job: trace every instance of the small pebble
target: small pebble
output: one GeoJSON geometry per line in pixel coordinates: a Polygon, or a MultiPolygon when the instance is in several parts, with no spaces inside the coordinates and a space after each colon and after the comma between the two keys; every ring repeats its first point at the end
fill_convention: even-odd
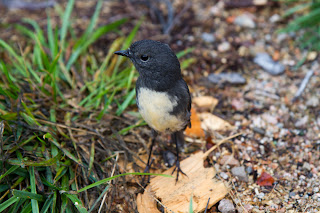
{"type": "Polygon", "coordinates": [[[229,177],[225,172],[221,172],[220,175],[223,179],[227,180],[229,177]]]}
{"type": "Polygon", "coordinates": [[[252,128],[253,131],[262,135],[265,135],[265,130],[261,128],[255,127],[252,128]]]}
{"type": "Polygon", "coordinates": [[[272,75],[279,75],[285,72],[285,67],[284,65],[274,61],[273,60],[269,54],[265,53],[258,53],[254,59],[254,63],[258,64],[261,67],[267,72],[271,74],[272,75]]]}
{"type": "Polygon", "coordinates": [[[233,84],[244,84],[246,83],[246,79],[240,74],[238,73],[234,73],[234,72],[232,73],[228,73],[210,74],[208,77],[209,81],[215,84],[222,84],[226,83],[233,84]]]}
{"type": "Polygon", "coordinates": [[[292,192],[289,193],[289,197],[293,197],[297,194],[296,193],[292,191],[292,192]]]}
{"type": "Polygon", "coordinates": [[[318,193],[319,191],[319,187],[314,187],[313,190],[314,193],[318,193]]]}
{"type": "Polygon", "coordinates": [[[279,33],[277,36],[277,42],[280,43],[286,39],[287,39],[288,35],[285,33],[279,33]]]}
{"type": "Polygon", "coordinates": [[[250,166],[246,168],[247,175],[248,173],[249,175],[253,173],[253,168],[250,166]]]}
{"type": "Polygon", "coordinates": [[[260,199],[263,199],[265,195],[262,191],[261,193],[260,193],[256,196],[260,199]]]}
{"type": "Polygon", "coordinates": [[[308,61],[312,61],[316,59],[317,57],[317,52],[313,51],[311,53],[310,51],[307,55],[307,59],[308,61]]]}
{"type": "Polygon", "coordinates": [[[252,19],[250,15],[246,14],[242,14],[242,15],[236,17],[234,21],[235,24],[240,26],[242,27],[251,28],[255,28],[256,26],[255,22],[252,19]]]}
{"type": "Polygon", "coordinates": [[[236,212],[236,210],[234,206],[232,201],[228,199],[223,199],[219,202],[218,209],[219,211],[223,213],[232,213],[236,212]]]}
{"type": "Polygon", "coordinates": [[[309,163],[308,162],[304,162],[303,167],[302,168],[307,170],[310,171],[311,169],[311,167],[309,163]]]}
{"type": "Polygon", "coordinates": [[[245,171],[245,170],[244,166],[240,166],[242,167],[235,167],[231,169],[232,174],[237,177],[238,177],[240,181],[248,182],[248,177],[245,171]]]}
{"type": "Polygon", "coordinates": [[[224,42],[218,45],[218,51],[221,52],[225,52],[229,50],[230,50],[230,48],[231,46],[229,42],[224,42]]]}
{"type": "Polygon", "coordinates": [[[203,41],[207,42],[208,43],[213,43],[215,40],[215,38],[213,34],[212,33],[208,33],[204,32],[205,33],[202,33],[201,37],[203,41]]]}
{"type": "Polygon", "coordinates": [[[295,127],[302,127],[306,125],[309,119],[309,117],[310,116],[306,115],[300,119],[295,123],[295,127]]]}
{"type": "Polygon", "coordinates": [[[269,19],[269,20],[271,23],[275,23],[279,21],[280,21],[281,17],[279,14],[276,14],[272,15],[269,19]]]}

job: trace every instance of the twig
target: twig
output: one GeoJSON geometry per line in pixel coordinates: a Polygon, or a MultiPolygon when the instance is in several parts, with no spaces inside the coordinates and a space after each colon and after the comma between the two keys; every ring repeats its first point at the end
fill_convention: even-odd
{"type": "Polygon", "coordinates": [[[239,133],[235,134],[226,138],[223,139],[214,146],[209,149],[209,150],[204,153],[203,158],[204,159],[206,159],[209,154],[218,147],[222,144],[226,142],[231,139],[243,134],[244,133],[239,133]]]}
{"type": "Polygon", "coordinates": [[[170,34],[171,31],[173,27],[179,20],[186,11],[191,7],[192,3],[189,1],[180,12],[181,13],[177,14],[175,18],[170,23],[168,19],[168,21],[166,29],[164,30],[164,34],[170,34]]]}
{"type": "Polygon", "coordinates": [[[208,205],[209,205],[210,197],[209,198],[207,202],[206,209],[205,207],[205,212],[203,213],[207,213],[208,205]]]}
{"type": "Polygon", "coordinates": [[[306,74],[300,85],[300,86],[293,99],[292,98],[292,102],[294,102],[301,96],[309,81],[313,75],[314,74],[314,70],[309,70],[306,74]]]}
{"type": "MultiPolygon", "coordinates": [[[[118,161],[119,155],[119,153],[117,153],[114,166],[113,165],[113,169],[110,177],[113,177],[114,175],[116,165],[118,161]]],[[[101,211],[106,198],[107,192],[108,191],[106,191],[103,197],[103,199],[99,208],[99,209],[98,213],[102,212],[101,211]]],[[[108,185],[110,185],[111,179],[109,182],[108,180],[108,185]]]]}
{"type": "Polygon", "coordinates": [[[55,0],[51,0],[44,2],[26,2],[22,0],[2,0],[0,3],[1,5],[1,3],[10,9],[22,9],[35,10],[50,7],[54,6],[55,2],[56,4],[55,0]]]}

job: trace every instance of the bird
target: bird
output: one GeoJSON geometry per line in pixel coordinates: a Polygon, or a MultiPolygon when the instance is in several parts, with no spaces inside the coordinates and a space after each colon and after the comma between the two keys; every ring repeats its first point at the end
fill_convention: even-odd
{"type": "Polygon", "coordinates": [[[115,54],[129,58],[138,72],[139,76],[136,82],[136,102],[141,116],[152,129],[152,139],[147,163],[145,171],[149,171],[152,162],[150,162],[152,151],[156,138],[159,133],[171,134],[171,140],[176,146],[176,160],[175,167],[172,173],[177,172],[176,183],[179,178],[179,173],[186,175],[180,168],[179,153],[179,145],[184,144],[184,137],[183,132],[187,127],[191,127],[191,123],[190,119],[191,113],[191,97],[188,86],[182,76],[179,60],[168,44],[163,43],[159,41],[149,40],[142,40],[134,42],[128,49],[114,52],[115,54]]]}

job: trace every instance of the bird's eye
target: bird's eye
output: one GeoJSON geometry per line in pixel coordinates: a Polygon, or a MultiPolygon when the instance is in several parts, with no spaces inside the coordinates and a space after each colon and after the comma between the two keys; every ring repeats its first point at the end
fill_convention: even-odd
{"type": "Polygon", "coordinates": [[[149,60],[149,56],[147,55],[141,55],[141,57],[140,57],[143,62],[145,62],[149,60]]]}

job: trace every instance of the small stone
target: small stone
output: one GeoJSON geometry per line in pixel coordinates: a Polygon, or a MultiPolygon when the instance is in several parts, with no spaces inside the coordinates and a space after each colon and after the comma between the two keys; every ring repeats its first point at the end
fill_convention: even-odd
{"type": "Polygon", "coordinates": [[[247,175],[248,173],[249,175],[253,173],[253,168],[250,166],[246,168],[247,175]]]}
{"type": "Polygon", "coordinates": [[[245,171],[245,170],[244,166],[240,166],[242,167],[235,167],[231,169],[232,174],[237,177],[238,177],[240,181],[248,182],[248,177],[245,171]]]}
{"type": "Polygon", "coordinates": [[[306,115],[300,119],[295,123],[295,127],[302,127],[306,125],[309,119],[309,117],[310,116],[306,115]]]}
{"type": "Polygon", "coordinates": [[[246,83],[246,79],[240,74],[238,73],[234,73],[234,72],[232,73],[228,73],[210,74],[208,77],[209,81],[215,84],[223,84],[227,83],[232,84],[244,84],[246,83]]]}
{"type": "Polygon", "coordinates": [[[225,52],[229,50],[230,50],[230,48],[231,46],[229,42],[224,42],[218,45],[218,51],[221,52],[225,52]]]}
{"type": "Polygon", "coordinates": [[[248,56],[250,52],[249,50],[250,49],[245,46],[240,46],[238,50],[238,52],[239,56],[244,57],[244,56],[248,56]]]}
{"type": "Polygon", "coordinates": [[[277,42],[280,43],[284,40],[287,39],[288,35],[285,33],[281,33],[279,34],[278,34],[277,38],[277,42]]]}
{"type": "Polygon", "coordinates": [[[313,51],[309,52],[307,55],[307,59],[308,61],[312,61],[316,59],[317,57],[317,52],[313,51]]]}
{"type": "Polygon", "coordinates": [[[296,193],[292,191],[292,192],[289,193],[289,197],[293,197],[297,194],[296,193]]]}
{"type": "Polygon", "coordinates": [[[204,32],[205,33],[202,33],[201,37],[203,41],[207,42],[208,43],[213,43],[215,40],[215,38],[213,34],[212,33],[208,33],[204,32]]]}
{"type": "Polygon", "coordinates": [[[220,175],[223,179],[227,180],[229,177],[225,172],[221,172],[220,175]]]}
{"type": "Polygon", "coordinates": [[[232,213],[236,212],[236,210],[234,206],[232,201],[228,199],[223,199],[219,202],[218,209],[219,211],[223,213],[232,213]]]}
{"type": "Polygon", "coordinates": [[[251,28],[255,28],[256,26],[255,22],[253,21],[251,16],[247,14],[243,14],[241,15],[236,17],[234,21],[234,23],[242,27],[251,28]]]}
{"type": "Polygon", "coordinates": [[[257,196],[259,199],[263,199],[265,195],[266,194],[262,192],[257,195],[257,196]]]}
{"type": "Polygon", "coordinates": [[[221,158],[220,163],[222,165],[226,164],[228,165],[235,166],[239,166],[240,164],[238,160],[236,159],[231,155],[225,155],[221,158]]]}
{"type": "Polygon", "coordinates": [[[302,168],[307,170],[310,171],[311,169],[311,167],[309,163],[308,162],[304,162],[303,167],[302,168]]]}
{"type": "Polygon", "coordinates": [[[311,107],[315,107],[319,105],[319,98],[316,96],[314,95],[312,96],[307,100],[306,105],[311,107]]]}
{"type": "Polygon", "coordinates": [[[319,187],[314,187],[313,190],[314,193],[318,193],[319,191],[319,187]]]}
{"type": "Polygon", "coordinates": [[[243,204],[243,206],[238,206],[237,209],[239,213],[251,213],[253,208],[253,206],[249,204],[243,204]]]}
{"type": "Polygon", "coordinates": [[[253,131],[262,135],[265,135],[265,130],[261,128],[255,127],[252,128],[253,131]]]}
{"type": "Polygon", "coordinates": [[[278,75],[282,74],[285,70],[285,66],[282,64],[278,62],[275,62],[269,54],[265,53],[258,53],[254,59],[254,63],[258,64],[261,67],[266,71],[272,75],[278,75]]]}
{"type": "Polygon", "coordinates": [[[271,23],[275,23],[279,21],[280,21],[281,17],[279,14],[276,14],[272,15],[269,19],[269,20],[271,23]]]}

